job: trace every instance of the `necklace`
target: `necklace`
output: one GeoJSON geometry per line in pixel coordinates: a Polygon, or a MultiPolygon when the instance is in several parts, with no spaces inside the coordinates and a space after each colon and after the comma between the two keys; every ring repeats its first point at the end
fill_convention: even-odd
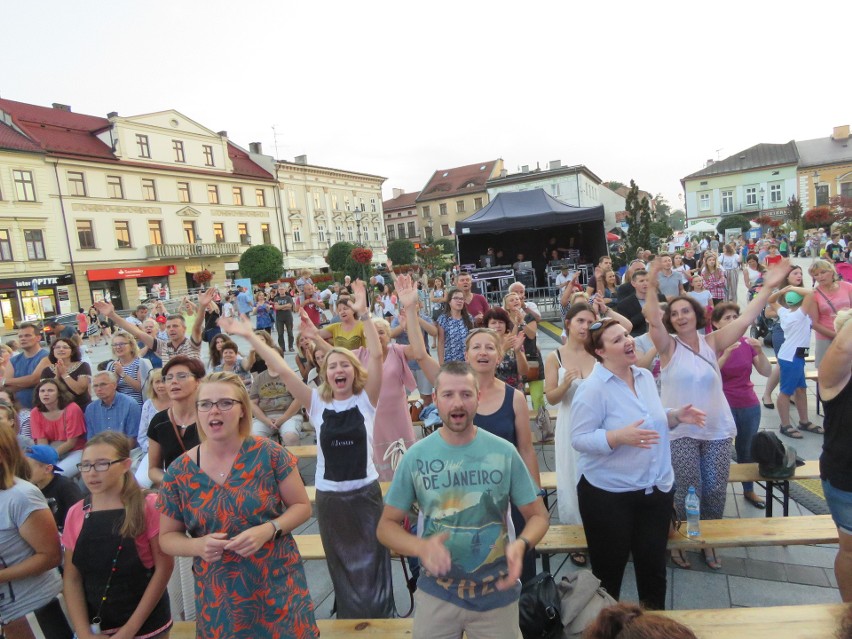
{"type": "Polygon", "coordinates": [[[194,421],[186,424],[182,424],[178,423],[171,406],[168,409],[168,413],[171,419],[176,426],[182,431],[184,431],[195,423],[194,421]]]}

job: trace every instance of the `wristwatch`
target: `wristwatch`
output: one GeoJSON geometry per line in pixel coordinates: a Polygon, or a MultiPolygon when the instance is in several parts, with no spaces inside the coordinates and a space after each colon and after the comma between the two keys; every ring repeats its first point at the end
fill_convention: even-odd
{"type": "Polygon", "coordinates": [[[281,537],[283,533],[281,528],[277,521],[278,520],[273,519],[268,522],[273,526],[274,530],[273,536],[272,536],[271,540],[274,541],[281,537]]]}

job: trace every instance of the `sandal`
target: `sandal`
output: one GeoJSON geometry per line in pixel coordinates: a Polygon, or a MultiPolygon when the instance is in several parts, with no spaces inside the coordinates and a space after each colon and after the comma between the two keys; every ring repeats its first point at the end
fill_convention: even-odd
{"type": "Polygon", "coordinates": [[[803,435],[799,432],[791,425],[781,425],[780,430],[781,434],[794,439],[802,439],[803,435]]]}
{"type": "Polygon", "coordinates": [[[682,550],[675,550],[671,555],[671,559],[674,564],[679,567],[683,569],[690,569],[691,565],[682,550]]]}
{"type": "Polygon", "coordinates": [[[804,431],[816,434],[824,434],[824,429],[822,426],[816,425],[809,421],[805,423],[799,422],[798,429],[804,431]]]}
{"type": "Polygon", "coordinates": [[[706,548],[701,550],[702,551],[706,565],[713,570],[718,570],[722,568],[722,564],[718,560],[715,554],[715,550],[711,548],[706,548]]]}
{"type": "Polygon", "coordinates": [[[765,502],[758,497],[753,491],[743,493],[743,497],[753,506],[758,509],[762,510],[766,508],[765,502]]]}
{"type": "Polygon", "coordinates": [[[580,552],[569,553],[569,558],[574,565],[580,567],[586,567],[588,562],[585,554],[580,552]]]}

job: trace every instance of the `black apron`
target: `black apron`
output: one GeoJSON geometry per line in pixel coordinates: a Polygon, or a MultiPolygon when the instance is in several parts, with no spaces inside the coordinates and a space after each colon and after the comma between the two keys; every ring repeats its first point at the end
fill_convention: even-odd
{"type": "MultiPolygon", "coordinates": [[[[134,539],[120,538],[118,532],[124,520],[124,509],[101,511],[86,510],[81,531],[73,553],[73,563],[82,576],[89,622],[99,613],[101,632],[119,629],[128,621],[138,605],[154,572],[154,568],[147,569],[140,560],[134,539]],[[101,604],[110,575],[115,570],[105,601],[101,604]]],[[[166,591],[136,635],[143,636],[164,628],[171,619],[168,595],[166,591]]]]}

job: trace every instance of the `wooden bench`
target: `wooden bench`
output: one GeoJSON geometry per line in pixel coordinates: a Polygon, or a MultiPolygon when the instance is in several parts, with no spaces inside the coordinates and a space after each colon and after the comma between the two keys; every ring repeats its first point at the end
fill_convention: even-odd
{"type": "MultiPolygon", "coordinates": [[[[840,619],[848,607],[842,604],[811,604],[806,605],[719,609],[685,610],[662,611],[650,613],[671,618],[689,627],[699,639],[740,639],[744,637],[751,639],[834,639],[840,619]]],[[[323,639],[348,639],[360,637],[369,637],[373,639],[393,639],[411,636],[413,619],[347,620],[325,619],[316,620],[323,639]]],[[[195,622],[176,622],[171,633],[171,639],[195,639],[195,622]]]]}

